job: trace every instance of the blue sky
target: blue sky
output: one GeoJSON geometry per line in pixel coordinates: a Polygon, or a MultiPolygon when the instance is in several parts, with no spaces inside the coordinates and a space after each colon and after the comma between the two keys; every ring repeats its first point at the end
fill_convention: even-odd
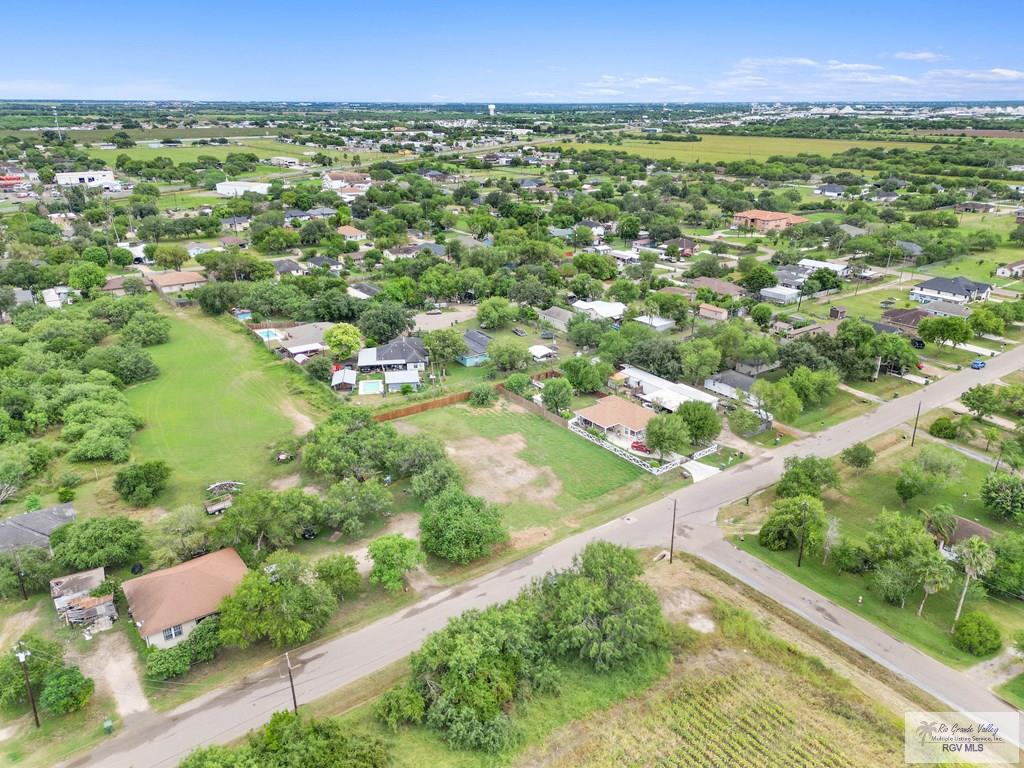
{"type": "Polygon", "coordinates": [[[502,2],[394,2],[390,0],[280,2],[220,0],[128,4],[58,0],[48,3],[9,3],[0,11],[5,53],[0,69],[0,98],[388,101],[565,102],[784,100],[911,100],[1024,99],[1024,13],[1019,0],[848,1],[841,6],[836,0],[756,2],[740,0],[692,3],[685,0],[502,2]]]}

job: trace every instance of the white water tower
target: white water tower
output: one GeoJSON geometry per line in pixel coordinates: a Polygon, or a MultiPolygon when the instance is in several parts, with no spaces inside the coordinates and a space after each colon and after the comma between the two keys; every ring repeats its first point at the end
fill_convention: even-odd
{"type": "Polygon", "coordinates": [[[492,104],[488,104],[487,107],[489,116],[494,117],[496,113],[496,105],[492,104]]]}

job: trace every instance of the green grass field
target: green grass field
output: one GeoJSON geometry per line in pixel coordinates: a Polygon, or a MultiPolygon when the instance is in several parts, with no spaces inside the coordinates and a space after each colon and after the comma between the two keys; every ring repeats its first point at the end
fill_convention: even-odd
{"type": "Polygon", "coordinates": [[[763,161],[774,155],[792,156],[801,153],[811,153],[830,156],[855,147],[890,148],[901,148],[913,150],[927,150],[932,144],[922,143],[766,137],[755,137],[720,135],[703,135],[701,142],[684,142],[650,141],[642,139],[626,139],[622,145],[594,144],[583,144],[571,145],[579,149],[602,149],[623,151],[653,159],[671,158],[686,162],[728,162],[742,160],[763,161]]]}
{"type": "Polygon", "coordinates": [[[876,405],[872,402],[866,402],[843,390],[838,390],[828,402],[820,406],[803,411],[797,418],[783,424],[808,432],[816,432],[860,415],[870,410],[876,405]]]}
{"type": "Polygon", "coordinates": [[[157,379],[133,387],[126,393],[134,409],[145,421],[145,427],[133,440],[133,460],[163,459],[172,467],[170,486],[156,501],[165,506],[198,501],[205,486],[215,481],[236,480],[260,485],[279,472],[271,460],[271,444],[292,434],[294,423],[285,410],[299,406],[289,394],[289,373],[282,364],[225,321],[214,320],[193,312],[172,314],[171,341],[150,351],[161,372],[157,379]]]}
{"type": "Polygon", "coordinates": [[[488,496],[487,473],[493,471],[493,490],[501,495],[496,498],[512,531],[538,526],[553,526],[558,531],[596,524],[622,506],[630,508],[683,483],[678,476],[656,478],[631,464],[534,414],[512,411],[502,400],[494,408],[479,410],[461,406],[427,411],[401,420],[416,429],[435,436],[457,451],[454,457],[473,486],[475,477],[479,484],[473,491],[488,496]],[[506,440],[522,446],[510,457],[506,440]]]}
{"type": "MultiPolygon", "coordinates": [[[[949,634],[961,582],[957,581],[952,588],[928,598],[922,619],[913,615],[922,596],[919,590],[912,594],[904,608],[889,605],[873,589],[869,577],[853,574],[839,574],[830,566],[821,566],[820,555],[806,556],[802,567],[796,568],[796,551],[772,552],[758,545],[756,533],[735,542],[740,547],[819,593],[881,626],[892,634],[952,666],[962,668],[977,662],[976,658],[958,650],[951,643],[949,634]]],[[[903,507],[894,489],[900,464],[920,450],[921,444],[911,450],[908,441],[893,442],[893,436],[878,439],[891,444],[866,473],[843,469],[841,488],[824,493],[825,512],[840,519],[841,531],[852,543],[863,544],[870,529],[872,521],[883,509],[900,510],[908,514],[944,503],[949,504],[957,514],[979,522],[999,532],[1016,527],[988,513],[980,497],[980,486],[990,467],[964,457],[961,477],[943,487],[933,487],[903,507]]],[[[1024,603],[989,594],[986,598],[969,600],[967,608],[980,610],[992,617],[1001,628],[1005,639],[1024,627],[1024,603]]],[[[768,494],[752,500],[753,507],[770,503],[772,496],[768,494]]]]}

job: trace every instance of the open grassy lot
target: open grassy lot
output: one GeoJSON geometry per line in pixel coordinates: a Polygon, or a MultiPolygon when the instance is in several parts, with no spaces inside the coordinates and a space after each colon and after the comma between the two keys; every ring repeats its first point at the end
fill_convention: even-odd
{"type": "MultiPolygon", "coordinates": [[[[750,507],[734,505],[722,511],[722,518],[731,520],[750,533],[734,540],[738,546],[821,594],[881,626],[892,634],[950,665],[963,668],[976,663],[978,659],[956,649],[951,643],[949,633],[961,584],[959,580],[949,589],[928,598],[921,619],[914,615],[922,594],[919,590],[910,596],[904,608],[895,607],[884,601],[873,588],[869,576],[836,572],[832,566],[822,566],[820,556],[805,557],[802,567],[796,568],[796,551],[772,552],[760,546],[755,533],[775,496],[770,490],[751,499],[750,507]]],[[[921,449],[922,441],[914,448],[898,433],[888,433],[871,442],[880,454],[870,470],[861,473],[843,467],[841,488],[824,493],[826,512],[840,519],[841,533],[854,543],[863,543],[877,514],[884,509],[900,510],[908,514],[943,503],[951,505],[956,513],[999,531],[1009,530],[1015,526],[991,515],[984,507],[979,494],[981,483],[990,470],[989,465],[963,457],[963,470],[960,477],[944,487],[933,487],[903,507],[894,489],[900,464],[921,449]]],[[[990,594],[983,598],[969,598],[966,609],[978,609],[989,615],[1001,628],[1005,639],[1024,627],[1024,603],[990,594]]]]}
{"type": "Polygon", "coordinates": [[[289,390],[290,372],[270,353],[253,342],[242,329],[225,320],[215,320],[193,311],[169,313],[172,319],[171,341],[150,351],[161,372],[157,379],[132,387],[127,394],[131,404],[147,425],[133,440],[134,460],[164,459],[172,468],[170,485],[157,501],[165,506],[198,501],[205,486],[215,481],[234,480],[261,485],[281,472],[271,460],[271,446],[308,422],[289,390]]]}
{"type": "Polygon", "coordinates": [[[792,156],[801,153],[811,153],[830,156],[855,147],[892,148],[897,147],[912,150],[927,150],[932,144],[920,143],[769,137],[756,137],[721,135],[703,135],[701,142],[685,142],[651,141],[639,138],[626,140],[620,145],[596,144],[580,144],[572,146],[581,149],[603,149],[623,151],[654,159],[672,158],[686,162],[727,162],[741,160],[763,161],[774,155],[792,156]]]}
{"type": "Polygon", "coordinates": [[[620,505],[635,506],[684,482],[675,473],[657,478],[563,428],[501,400],[494,408],[480,409],[458,406],[428,411],[394,422],[400,429],[422,431],[441,439],[463,472],[469,490],[501,506],[512,531],[553,526],[555,533],[592,525],[612,515],[620,505]]]}
{"type": "Polygon", "coordinates": [[[876,381],[858,381],[851,384],[854,389],[868,393],[887,400],[913,393],[920,389],[920,385],[892,375],[881,375],[876,381]]]}
{"type": "Polygon", "coordinates": [[[875,407],[875,403],[855,396],[843,390],[838,390],[828,402],[820,406],[805,410],[795,419],[790,422],[783,423],[800,430],[811,432],[819,431],[862,414],[875,407]]]}

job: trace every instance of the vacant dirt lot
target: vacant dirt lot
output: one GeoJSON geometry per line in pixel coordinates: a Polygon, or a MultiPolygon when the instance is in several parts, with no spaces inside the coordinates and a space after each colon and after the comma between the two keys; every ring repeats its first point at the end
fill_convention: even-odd
{"type": "Polygon", "coordinates": [[[526,440],[519,434],[508,434],[492,440],[480,437],[465,438],[449,442],[447,446],[448,453],[464,473],[468,492],[482,497],[495,504],[504,504],[519,500],[528,493],[531,503],[556,508],[555,501],[562,492],[562,486],[558,477],[547,467],[536,467],[519,458],[518,453],[526,448],[526,440]]]}
{"type": "Polygon", "coordinates": [[[136,655],[124,633],[112,630],[95,636],[93,640],[94,645],[89,653],[79,656],[69,653],[67,660],[77,664],[85,675],[94,679],[98,693],[106,693],[114,698],[118,712],[123,717],[134,713],[148,711],[151,707],[141,687],[136,655]]]}

